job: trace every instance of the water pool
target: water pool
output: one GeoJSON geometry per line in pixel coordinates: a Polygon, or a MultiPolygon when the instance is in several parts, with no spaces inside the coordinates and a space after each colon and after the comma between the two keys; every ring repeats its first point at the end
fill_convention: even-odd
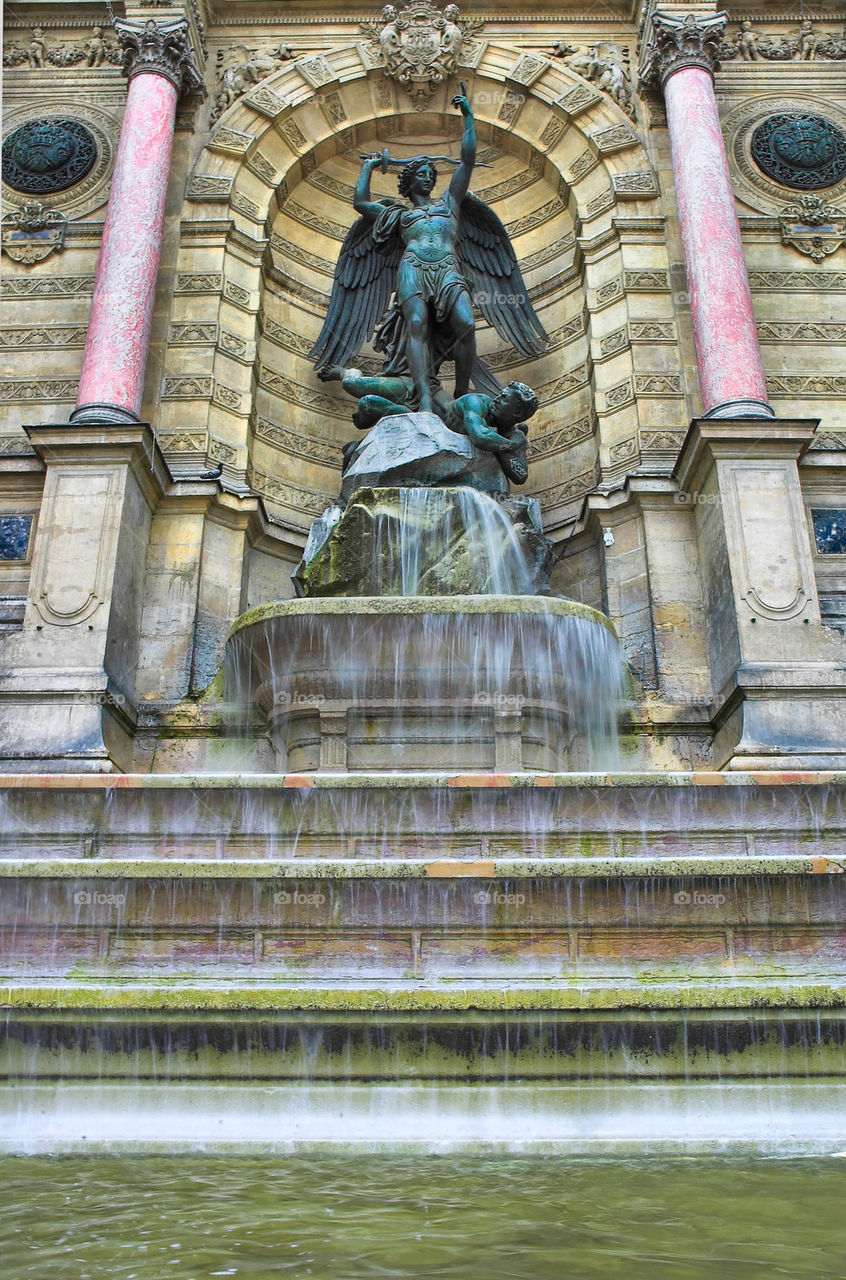
{"type": "Polygon", "coordinates": [[[4,1207],[0,1231],[0,1276],[5,1280],[206,1280],[210,1277],[262,1280],[272,1276],[313,1277],[317,1280],[449,1279],[454,1280],[595,1280],[789,1279],[840,1280],[846,1273],[846,1160],[837,1158],[771,1159],[564,1160],[558,1157],[329,1157],[276,1159],[187,1157],[16,1158],[0,1162],[4,1207]]]}

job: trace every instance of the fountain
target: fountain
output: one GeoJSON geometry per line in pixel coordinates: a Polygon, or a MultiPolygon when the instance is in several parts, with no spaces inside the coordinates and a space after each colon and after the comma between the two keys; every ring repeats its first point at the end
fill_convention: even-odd
{"type": "MultiPolygon", "coordinates": [[[[511,492],[526,478],[526,442],[535,395],[519,382],[499,389],[477,360],[462,310],[466,286],[445,243],[426,241],[415,264],[405,260],[417,226],[435,222],[448,240],[455,210],[432,200],[432,162],[423,156],[403,172],[412,207],[369,204],[368,172],[385,156],[367,158],[355,199],[362,218],[345,241],[326,327],[315,350],[322,377],[338,380],[356,401],[354,421],[369,434],[347,450],[339,499],[315,522],[295,578],[299,599],[269,602],[233,620],[223,668],[201,701],[182,704],[164,727],[149,774],[6,776],[0,826],[6,1025],[0,1061],[0,1150],[30,1153],[100,1149],[237,1151],[360,1150],[697,1151],[831,1151],[844,1144],[842,839],[846,828],[846,777],[838,773],[626,772],[614,736],[626,689],[619,649],[607,617],[549,592],[550,552],[535,503],[511,492]],[[377,312],[343,296],[351,256],[376,234],[393,246],[397,303],[376,339],[386,367],[375,379],[348,366],[377,312]],[[448,348],[457,348],[455,396],[448,396],[436,377],[448,348]],[[422,337],[421,296],[439,318],[422,337]]],[[[509,244],[486,224],[513,309],[490,316],[525,353],[544,345],[509,244]]],[[[473,117],[463,93],[464,155],[450,186],[456,207],[466,198],[471,239],[483,216],[466,192],[473,117]]]]}

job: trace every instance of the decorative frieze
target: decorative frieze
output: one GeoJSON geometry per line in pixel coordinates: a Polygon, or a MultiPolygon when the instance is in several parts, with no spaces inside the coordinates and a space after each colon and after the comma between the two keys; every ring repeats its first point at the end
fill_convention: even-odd
{"type": "Polygon", "coordinates": [[[653,397],[675,397],[682,396],[684,391],[681,374],[637,374],[635,378],[635,393],[639,395],[647,395],[653,397]]]}
{"type": "Polygon", "coordinates": [[[800,343],[817,342],[828,344],[841,342],[846,344],[846,324],[821,322],[793,321],[789,322],[759,322],[757,327],[759,340],[763,343],[775,343],[796,342],[800,343]]]}
{"type": "Polygon", "coordinates": [[[79,295],[86,296],[93,290],[94,275],[49,277],[48,276],[7,276],[3,280],[3,292],[8,297],[71,297],[79,295]]]}
{"type": "Polygon", "coordinates": [[[629,335],[632,343],[676,343],[677,337],[674,321],[670,320],[656,321],[631,321],[629,325],[629,335]]]}
{"type": "Polygon", "coordinates": [[[259,383],[261,387],[281,397],[291,403],[297,404],[305,408],[328,414],[347,422],[350,417],[350,408],[347,402],[342,402],[320,391],[301,385],[262,364],[259,367],[259,383]]]}
{"type": "Polygon", "coordinates": [[[251,466],[248,470],[248,480],[254,491],[267,499],[288,507],[301,514],[309,516],[320,515],[334,500],[331,495],[304,488],[287,485],[270,476],[266,472],[251,466]]]}
{"type": "Polygon", "coordinates": [[[215,272],[211,273],[177,273],[175,294],[219,294],[223,286],[223,278],[222,273],[215,272]]]}
{"type": "Polygon", "coordinates": [[[77,348],[84,345],[86,325],[57,325],[32,328],[0,328],[0,350],[39,349],[56,349],[77,348]]]}
{"type": "Polygon", "coordinates": [[[339,78],[337,74],[326,56],[322,54],[318,54],[295,64],[297,70],[313,89],[317,89],[339,78]]]}
{"type": "Polygon", "coordinates": [[[211,397],[214,386],[214,378],[205,376],[193,376],[184,375],[165,378],[162,383],[161,400],[193,399],[200,399],[207,400],[211,397]]]}
{"type": "Polygon", "coordinates": [[[580,499],[594,488],[599,479],[599,469],[596,463],[592,468],[568,479],[564,482],[544,489],[536,490],[534,495],[540,501],[542,508],[548,511],[580,499]]]}
{"type": "Polygon", "coordinates": [[[632,385],[629,379],[605,391],[604,399],[606,412],[615,411],[633,402],[634,396],[632,385]]]}
{"type": "Polygon", "coordinates": [[[632,130],[624,124],[620,124],[589,134],[590,139],[600,154],[611,154],[638,145],[638,139],[632,130]]]}
{"type": "Polygon", "coordinates": [[[572,119],[602,101],[602,95],[586,84],[578,84],[556,100],[555,104],[568,118],[572,119]]]}
{"type": "Polygon", "coordinates": [[[652,270],[626,270],[624,274],[624,286],[626,292],[670,292],[671,287],[668,273],[664,271],[652,270]]]}
{"type": "Polygon", "coordinates": [[[595,425],[594,420],[589,416],[584,416],[562,427],[534,438],[530,435],[528,446],[528,458],[534,460],[553,456],[593,436],[595,425]]]}
{"type": "Polygon", "coordinates": [[[841,398],[846,396],[846,376],[834,375],[816,375],[783,373],[779,374],[772,373],[767,375],[767,383],[770,394],[775,397],[841,398]]]}
{"type": "Polygon", "coordinates": [[[563,375],[556,379],[537,388],[537,393],[540,404],[544,406],[577,392],[590,385],[590,362],[584,362],[578,368],[563,375]]]}
{"type": "Polygon", "coordinates": [[[177,323],[171,324],[168,335],[168,345],[172,346],[177,345],[199,346],[214,345],[217,339],[217,331],[218,327],[216,323],[177,323]]]}
{"type": "Polygon", "coordinates": [[[30,41],[24,46],[7,40],[3,52],[3,66],[8,67],[25,67],[36,69],[51,67],[101,68],[110,66],[119,67],[122,62],[121,47],[109,38],[103,26],[95,25],[87,39],[80,44],[68,39],[55,40],[46,36],[42,26],[32,28],[30,41]]]}
{"type": "Polygon", "coordinates": [[[54,402],[75,401],[78,383],[77,379],[55,378],[40,380],[0,380],[0,403],[31,403],[49,401],[54,402]]]}
{"type": "Polygon", "coordinates": [[[341,452],[340,448],[315,439],[302,433],[258,417],[255,426],[256,438],[297,458],[306,458],[321,465],[340,470],[341,464],[341,452]]]}
{"type": "Polygon", "coordinates": [[[615,173],[611,175],[612,189],[616,198],[621,200],[630,199],[644,199],[655,198],[660,194],[656,175],[648,169],[629,173],[615,173]]]}
{"type": "Polygon", "coordinates": [[[785,34],[775,36],[758,32],[752,21],[743,20],[729,38],[720,44],[719,53],[722,62],[736,60],[744,62],[773,61],[778,62],[838,61],[846,59],[846,31],[841,34],[830,31],[821,31],[811,21],[805,20],[785,34]]]}
{"type": "Polygon", "coordinates": [[[190,179],[187,191],[187,198],[191,200],[215,202],[215,201],[228,202],[231,194],[234,181],[233,177],[216,175],[194,174],[190,179]]]}
{"type": "Polygon", "coordinates": [[[846,291],[846,272],[827,272],[810,270],[804,271],[766,271],[750,270],[749,275],[750,286],[761,291],[772,291],[793,290],[817,292],[822,291],[846,291]]]}

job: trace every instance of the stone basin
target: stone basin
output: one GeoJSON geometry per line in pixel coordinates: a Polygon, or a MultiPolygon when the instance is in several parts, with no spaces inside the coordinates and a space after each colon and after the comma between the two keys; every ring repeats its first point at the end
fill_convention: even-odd
{"type": "Polygon", "coordinates": [[[235,623],[226,646],[226,697],[245,715],[256,709],[265,722],[281,768],[300,771],[390,769],[582,769],[609,766],[622,687],[622,664],[612,624],[605,616],[582,604],[550,596],[482,596],[321,598],[271,603],[246,613],[235,623]]]}

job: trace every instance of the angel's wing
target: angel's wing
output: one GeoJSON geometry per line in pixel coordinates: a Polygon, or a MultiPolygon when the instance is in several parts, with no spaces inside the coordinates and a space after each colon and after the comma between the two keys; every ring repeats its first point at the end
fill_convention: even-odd
{"type": "Polygon", "coordinates": [[[526,356],[538,356],[545,348],[549,339],[530,302],[514,251],[505,228],[495,213],[482,201],[468,192],[461,204],[457,253],[462,267],[471,285],[473,300],[489,323],[495,328],[500,337],[526,356]]]}
{"type": "MultiPolygon", "coordinates": [[[[309,354],[317,368],[333,365],[345,365],[371,337],[387,308],[394,288],[396,271],[402,251],[402,242],[396,233],[387,241],[378,246],[373,236],[376,222],[361,216],[352,226],[342,245],[335,272],[328,312],[320,334],[309,354]]],[[[391,200],[379,201],[388,208],[397,203],[391,200]]]]}

